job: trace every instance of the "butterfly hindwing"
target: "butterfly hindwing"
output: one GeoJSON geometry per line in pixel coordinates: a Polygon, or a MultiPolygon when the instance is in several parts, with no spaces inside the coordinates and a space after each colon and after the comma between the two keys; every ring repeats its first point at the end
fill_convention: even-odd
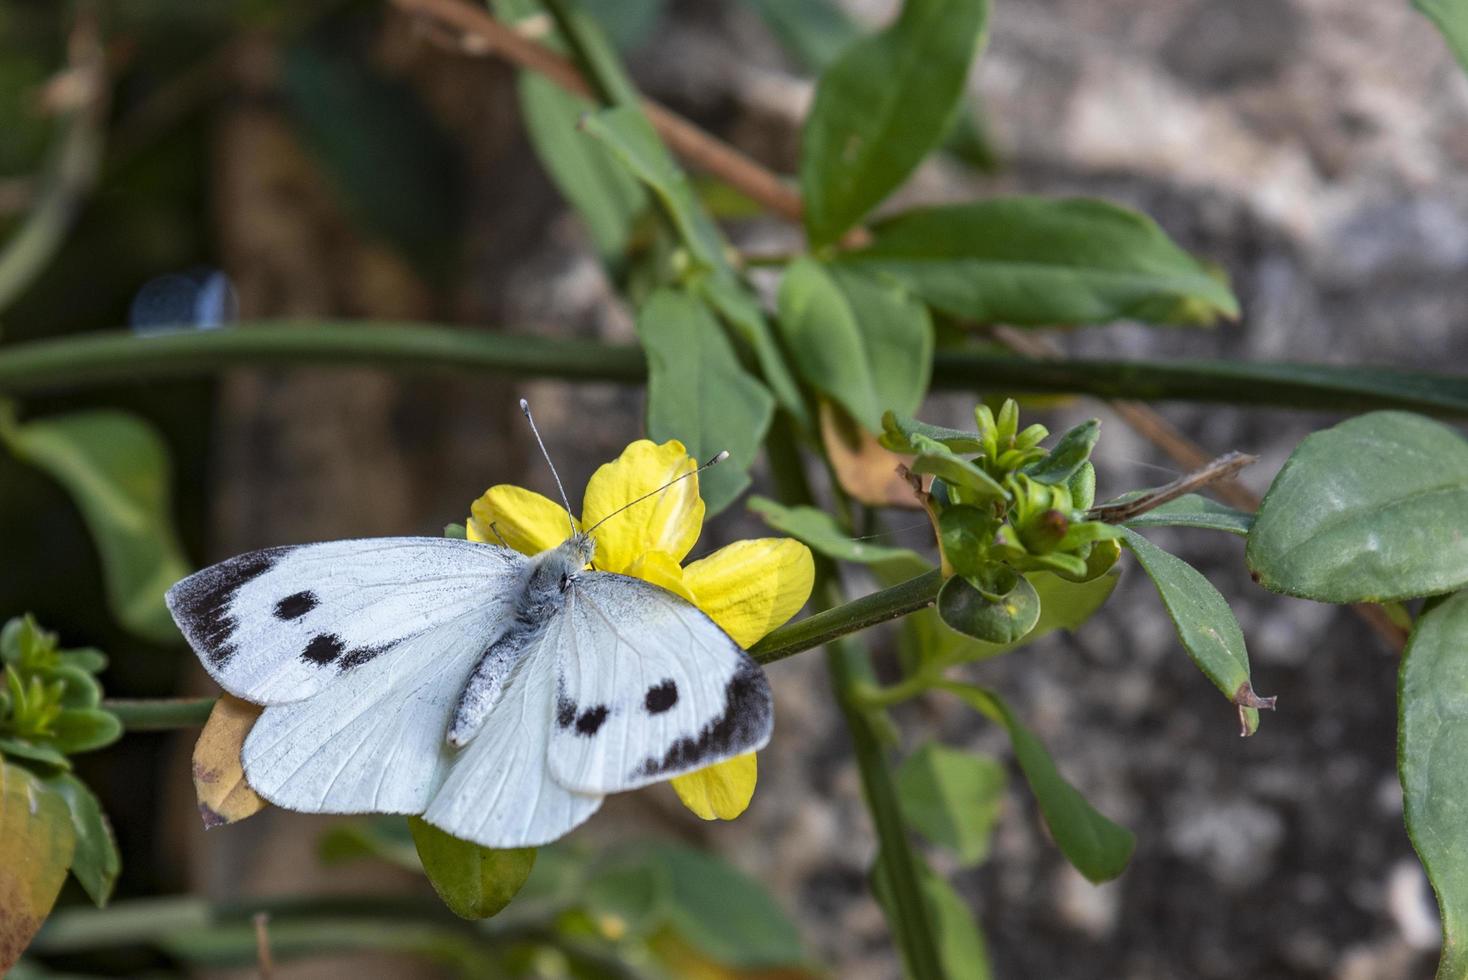
{"type": "Polygon", "coordinates": [[[551,773],[562,785],[579,792],[610,793],[649,784],[763,747],[771,734],[773,714],[770,690],[761,668],[701,611],[678,596],[642,580],[616,574],[593,572],[580,575],[568,591],[563,613],[548,639],[555,640],[557,664],[554,710],[547,756],[551,773]]]}
{"type": "Polygon", "coordinates": [[[546,766],[559,631],[565,625],[563,616],[556,616],[532,639],[480,729],[453,762],[447,776],[424,815],[425,820],[456,837],[494,848],[538,846],[559,838],[592,815],[602,804],[601,794],[573,792],[551,778],[546,766]]]}
{"type": "Polygon", "coordinates": [[[265,549],[240,556],[202,570],[176,584],[167,595],[168,608],[208,672],[230,693],[258,704],[282,704],[310,697],[331,681],[395,650],[402,643],[490,606],[507,610],[520,585],[527,560],[509,549],[454,539],[410,537],[350,540],[265,549]]]}

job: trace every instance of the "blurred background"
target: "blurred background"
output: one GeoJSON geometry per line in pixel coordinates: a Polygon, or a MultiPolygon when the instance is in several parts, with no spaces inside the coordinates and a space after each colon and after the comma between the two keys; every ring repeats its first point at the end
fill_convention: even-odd
{"type": "MultiPolygon", "coordinates": [[[[448,43],[387,4],[341,0],[71,5],[11,0],[0,9],[0,231],[15,232],[45,194],[65,196],[28,269],[0,263],[0,344],[113,327],[290,316],[436,322],[547,336],[635,339],[591,238],[544,174],[520,120],[514,70],[448,43]],[[78,57],[77,9],[95,13],[107,84],[80,108],[63,69],[78,57]]],[[[1117,326],[1059,337],[1066,350],[1098,356],[1235,358],[1452,368],[1468,356],[1468,83],[1436,32],[1406,4],[1305,0],[995,0],[988,46],[970,83],[974,124],[963,143],[921,170],[896,205],[1016,192],[1102,196],[1148,212],[1184,247],[1227,270],[1244,305],[1243,319],[1208,332],[1117,326]]],[[[1438,941],[1435,906],[1403,829],[1395,763],[1395,657],[1347,611],[1271,597],[1249,583],[1236,541],[1180,530],[1164,540],[1207,573],[1237,609],[1253,654],[1256,687],[1280,701],[1258,737],[1240,741],[1228,709],[1185,657],[1152,591],[1133,568],[1106,609],[1080,632],[978,667],[1045,739],[1063,771],[1105,813],[1138,833],[1137,857],[1118,882],[1090,886],[1049,845],[1028,796],[1006,799],[987,863],[958,872],[932,857],[979,912],[998,977],[1416,977],[1429,973],[1438,941]]],[[[171,447],[175,514],[190,561],[202,565],[257,546],[345,537],[438,532],[493,482],[552,489],[514,404],[528,396],[569,489],[641,433],[641,392],[622,386],[457,378],[413,380],[365,370],[235,370],[214,381],[153,381],[26,398],[27,417],[87,406],[122,406],[151,420],[171,447]]],[[[840,977],[895,977],[896,957],[865,879],[875,845],[820,658],[802,655],[771,668],[779,721],[752,808],[734,824],[700,824],[663,786],[616,798],[576,839],[587,847],[657,835],[715,851],[771,889],[818,960],[840,977]]],[[[643,90],[783,173],[793,173],[812,72],[851,31],[887,22],[895,5],[885,0],[606,0],[588,4],[620,43],[643,90]]],[[[422,879],[373,864],[322,865],[317,844],[331,821],[271,811],[205,836],[194,811],[186,735],[137,735],[78,763],[111,815],[124,853],[119,898],[191,892],[225,903],[290,892],[423,889],[422,879]]],[[[109,617],[95,548],[69,497],[43,475],[0,453],[0,617],[31,611],[68,644],[109,651],[108,694],[135,697],[209,692],[187,650],[139,642],[109,617]]],[[[1297,440],[1333,418],[1281,411],[1169,405],[1161,411],[1211,453],[1239,449],[1264,457],[1243,481],[1261,492],[1297,440]]],[[[1099,403],[1052,401],[1028,407],[1053,429],[1099,414],[1101,496],[1167,481],[1179,470],[1099,403]]],[[[1003,734],[945,701],[905,707],[904,727],[1007,756],[1003,734]]],[[[706,185],[740,248],[773,253],[797,247],[799,231],[706,185]]],[[[706,528],[700,551],[762,529],[736,506],[706,528]]],[[[947,395],[929,403],[932,421],[961,422],[974,399],[947,395]]],[[[352,965],[359,976],[419,975],[407,961],[352,965]]],[[[340,976],[339,961],[291,966],[282,976],[340,976]]],[[[112,964],[125,973],[165,965],[142,955],[112,964]]]]}

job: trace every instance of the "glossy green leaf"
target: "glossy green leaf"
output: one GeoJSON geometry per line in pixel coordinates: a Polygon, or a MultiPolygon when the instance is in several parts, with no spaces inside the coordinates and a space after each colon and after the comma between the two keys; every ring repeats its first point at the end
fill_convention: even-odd
{"type": "Polygon", "coordinates": [[[1032,631],[1038,622],[1041,610],[1041,601],[1033,585],[1023,576],[1016,576],[1014,587],[996,601],[986,598],[971,578],[955,574],[945,582],[938,595],[937,610],[942,621],[952,629],[978,640],[999,645],[1014,644],[1032,631]]]}
{"type": "Polygon", "coordinates": [[[1262,503],[1247,542],[1246,560],[1257,582],[1272,591],[1333,603],[1376,602],[1444,593],[1468,585],[1468,442],[1452,429],[1420,416],[1399,412],[1377,412],[1352,419],[1304,439],[1275,478],[1262,503]]]}
{"type": "Polygon", "coordinates": [[[1238,304],[1227,286],[1171,241],[1153,221],[1138,213],[1098,200],[1013,197],[907,211],[875,226],[871,247],[844,255],[842,261],[891,274],[933,306],[951,314],[985,323],[1003,322],[1021,325],[1084,324],[1127,318],[1166,323],[1203,324],[1238,315],[1238,304]]]}
{"type": "Polygon", "coordinates": [[[1197,494],[1187,494],[1122,523],[1127,527],[1138,528],[1171,526],[1215,530],[1242,536],[1248,536],[1256,516],[1197,494]]]}
{"type": "Polygon", "coordinates": [[[1100,420],[1091,419],[1072,428],[1064,434],[1047,456],[1026,468],[1024,472],[1032,479],[1039,483],[1051,485],[1066,484],[1089,460],[1090,455],[1099,437],[1100,420]]]}
{"type": "Polygon", "coordinates": [[[816,508],[807,506],[787,507],[765,497],[755,496],[748,501],[748,509],[759,515],[767,525],[804,543],[818,553],[837,560],[868,564],[896,561],[906,561],[926,564],[916,552],[905,548],[886,546],[852,538],[840,527],[832,516],[816,508]]]}
{"type": "Polygon", "coordinates": [[[730,458],[699,476],[700,490],[709,516],[719,513],[750,484],[748,473],[773,415],[773,399],[767,389],[745,371],[719,323],[702,303],[680,290],[665,288],[652,293],[637,315],[636,328],[648,359],[647,432],[656,441],[678,438],[699,461],[706,461],[721,451],[729,451],[730,458]]]}
{"type": "Polygon", "coordinates": [[[1008,493],[1003,486],[977,464],[956,454],[942,444],[916,433],[908,438],[919,451],[909,467],[913,473],[934,475],[948,484],[949,494],[955,502],[974,503],[1008,500],[1008,493]]]}
{"type": "Polygon", "coordinates": [[[969,68],[981,43],[987,11],[985,0],[906,0],[896,21],[884,31],[850,45],[822,72],[803,133],[800,169],[806,231],[813,247],[831,244],[899,186],[944,137],[960,103],[969,68]]]}
{"type": "Polygon", "coordinates": [[[75,848],[70,869],[87,894],[99,908],[107,904],[121,869],[121,860],[110,824],[97,799],[87,786],[70,773],[59,773],[42,779],[43,784],[65,802],[69,812],[75,837],[75,848]]]}
{"type": "Polygon", "coordinates": [[[603,260],[615,265],[623,255],[636,220],[650,203],[640,184],[596,141],[588,140],[579,127],[582,116],[596,108],[590,100],[571,94],[534,72],[519,73],[519,98],[526,129],[536,153],[562,194],[578,213],[603,260]]]}
{"type": "Polygon", "coordinates": [[[487,848],[455,838],[417,817],[409,817],[409,826],[423,868],[438,895],[455,914],[465,919],[482,919],[495,915],[508,905],[530,874],[537,852],[533,847],[499,850],[487,848]]]}
{"type": "Polygon", "coordinates": [[[862,26],[853,19],[836,0],[753,0],[752,4],[785,52],[805,71],[820,73],[845,49],[863,36],[862,26]]]}
{"type": "Polygon", "coordinates": [[[1153,582],[1187,652],[1201,670],[1238,708],[1243,734],[1252,734],[1258,727],[1258,707],[1273,707],[1273,698],[1255,699],[1250,677],[1250,667],[1243,634],[1227,602],[1207,578],[1189,564],[1156,546],[1135,531],[1124,529],[1123,545],[1131,550],[1153,582]]]}
{"type": "Polygon", "coordinates": [[[26,770],[0,760],[0,975],[7,973],[45,920],[61,888],[74,853],[75,835],[66,802],[26,770]]]}
{"type": "MultiPolygon", "coordinates": [[[[937,954],[946,980],[990,980],[992,975],[986,944],[968,903],[940,876],[935,873],[919,857],[918,872],[928,917],[931,921],[937,944],[937,954]]],[[[875,896],[891,918],[895,900],[886,865],[879,851],[871,873],[872,886],[875,896]]],[[[914,976],[910,968],[907,975],[914,976]]]]}
{"type": "Polygon", "coordinates": [[[695,260],[709,269],[727,269],[722,236],[700,204],[685,174],[677,165],[642,112],[631,106],[619,106],[582,117],[581,125],[586,133],[600,140],[629,173],[645,184],[658,200],[695,260]]]}
{"type": "Polygon", "coordinates": [[[760,884],[717,858],[686,847],[664,844],[646,849],[649,860],[661,867],[669,887],[669,922],[685,940],[722,965],[748,969],[797,965],[806,959],[798,933],[784,912],[760,884]]]}
{"type": "Polygon", "coordinates": [[[1005,769],[991,757],[951,748],[937,742],[927,742],[907,757],[897,772],[897,786],[904,814],[909,823],[930,841],[951,850],[965,867],[977,864],[987,858],[993,827],[998,818],[1006,787],[1005,769]]]}
{"type": "Polygon", "coordinates": [[[134,416],[115,411],[87,411],[18,424],[0,410],[0,438],[17,457],[47,473],[65,487],[80,510],[101,555],[108,600],[115,617],[130,630],[156,642],[175,641],[179,635],[162,601],[166,589],[190,572],[172,524],[171,467],[166,446],[151,425],[134,416]]]}
{"type": "Polygon", "coordinates": [[[1458,61],[1465,71],[1468,71],[1468,3],[1463,0],[1413,0],[1413,6],[1433,21],[1443,35],[1458,61]]]}
{"type": "Polygon", "coordinates": [[[0,735],[0,756],[33,761],[62,770],[69,770],[71,766],[69,760],[55,747],[48,742],[18,736],[0,735]]]}
{"type": "Polygon", "coordinates": [[[1135,848],[1135,837],[1131,832],[1103,816],[1060,774],[1044,745],[1016,717],[1006,703],[990,690],[948,681],[943,686],[1004,727],[1009,733],[1017,760],[1036,799],[1052,837],[1069,862],[1089,880],[1097,883],[1116,878],[1125,868],[1135,848]]]}
{"type": "Polygon", "coordinates": [[[974,575],[979,573],[981,567],[992,560],[989,554],[994,538],[996,523],[991,510],[967,505],[951,505],[943,508],[939,515],[939,539],[943,555],[949,566],[960,575],[974,575]]]}
{"type": "Polygon", "coordinates": [[[1462,829],[1468,825],[1468,593],[1460,592],[1429,606],[1419,617],[1401,661],[1398,692],[1399,725],[1398,760],[1407,830],[1436,892],[1443,925],[1442,956],[1437,975],[1442,980],[1458,980],[1468,976],[1468,840],[1462,829]]]}
{"type": "Polygon", "coordinates": [[[798,370],[811,385],[841,405],[868,431],[880,430],[884,411],[893,410],[902,416],[916,409],[926,389],[933,344],[932,326],[925,308],[896,286],[851,273],[836,273],[812,259],[800,258],[787,267],[778,293],[779,327],[798,370]]]}

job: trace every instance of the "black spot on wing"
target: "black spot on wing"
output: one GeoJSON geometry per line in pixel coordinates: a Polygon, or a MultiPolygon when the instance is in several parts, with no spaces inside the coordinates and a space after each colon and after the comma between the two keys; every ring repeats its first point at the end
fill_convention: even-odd
{"type": "Polygon", "coordinates": [[[346,651],[342,639],[334,634],[318,634],[309,641],[301,655],[301,659],[320,666],[325,666],[334,662],[346,651]]]}
{"type": "Polygon", "coordinates": [[[676,684],[673,679],[669,678],[648,689],[645,696],[645,709],[650,714],[657,714],[668,711],[676,705],[678,700],[678,692],[676,684]]]}
{"type": "Polygon", "coordinates": [[[556,721],[558,726],[563,729],[570,727],[575,720],[578,712],[575,702],[566,697],[564,693],[558,691],[556,706],[556,721]]]}
{"type": "Polygon", "coordinates": [[[386,644],[380,646],[355,648],[345,653],[338,662],[337,667],[343,673],[361,666],[393,648],[394,644],[386,644]]]}
{"type": "Polygon", "coordinates": [[[661,758],[648,757],[633,772],[633,777],[652,777],[695,769],[714,760],[730,757],[757,744],[767,733],[772,722],[772,700],[767,680],[758,665],[751,659],[744,657],[726,686],[724,711],[696,734],[675,740],[661,758]]]}
{"type": "Polygon", "coordinates": [[[278,560],[294,548],[286,546],[250,552],[202,570],[174,585],[167,597],[170,611],[190,645],[216,669],[223,668],[237,651],[234,636],[239,624],[231,612],[231,604],[241,588],[270,570],[278,560]]]}
{"type": "Polygon", "coordinates": [[[288,596],[277,602],[274,612],[277,618],[286,621],[297,619],[314,609],[320,603],[317,597],[312,591],[301,591],[288,596]]]}
{"type": "Polygon", "coordinates": [[[588,737],[594,735],[601,727],[609,715],[609,708],[605,705],[598,705],[582,712],[576,719],[575,728],[578,735],[588,737]]]}

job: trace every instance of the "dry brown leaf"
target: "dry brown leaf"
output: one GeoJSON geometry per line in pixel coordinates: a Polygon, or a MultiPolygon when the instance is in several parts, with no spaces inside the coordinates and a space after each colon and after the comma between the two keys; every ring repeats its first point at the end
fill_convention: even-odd
{"type": "Polygon", "coordinates": [[[240,759],[241,751],[245,738],[264,709],[224,693],[217,701],[196,743],[192,758],[193,777],[200,814],[207,829],[234,823],[253,815],[268,804],[247,785],[240,759]]]}
{"type": "Polygon", "coordinates": [[[819,417],[822,439],[837,479],[844,490],[861,503],[873,506],[891,506],[915,509],[921,507],[909,484],[898,472],[898,465],[911,463],[912,457],[897,454],[881,446],[874,435],[867,432],[842,409],[823,399],[819,407],[819,417]]]}
{"type": "Polygon", "coordinates": [[[0,975],[4,975],[17,960],[45,920],[61,888],[73,856],[75,836],[68,807],[63,799],[40,784],[27,770],[0,762],[0,975]]]}

